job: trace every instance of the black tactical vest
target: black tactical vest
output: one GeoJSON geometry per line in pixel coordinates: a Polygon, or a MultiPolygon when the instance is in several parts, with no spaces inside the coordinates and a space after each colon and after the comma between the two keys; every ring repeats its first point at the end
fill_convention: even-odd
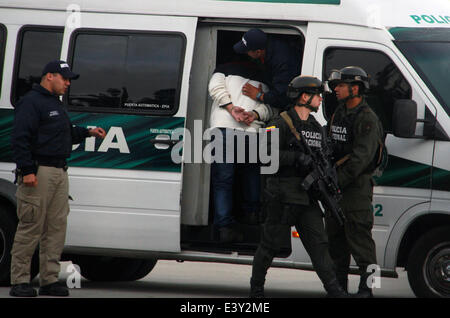
{"type": "Polygon", "coordinates": [[[335,112],[330,122],[331,126],[329,126],[329,136],[332,142],[333,156],[335,161],[336,161],[342,158],[346,155],[352,153],[352,146],[354,137],[353,134],[353,126],[356,118],[361,111],[365,109],[366,105],[360,105],[356,111],[346,116],[345,108],[342,107],[335,112]]]}
{"type": "MultiPolygon", "coordinates": [[[[317,150],[322,148],[323,137],[323,130],[319,123],[311,116],[307,121],[295,121],[295,128],[305,139],[310,148],[313,152],[317,150]]],[[[278,176],[289,177],[305,177],[310,171],[303,167],[298,167],[297,169],[293,169],[290,167],[280,167],[278,176]]],[[[307,153],[306,149],[297,140],[294,134],[288,129],[286,131],[288,143],[288,149],[292,151],[299,151],[305,153],[307,153]]],[[[291,116],[293,114],[288,114],[291,116]]]]}
{"type": "MultiPolygon", "coordinates": [[[[302,135],[313,152],[318,149],[322,149],[323,136],[323,132],[322,127],[315,121],[310,121],[302,122],[302,125],[296,125],[295,127],[299,133],[303,134],[302,135]]],[[[292,133],[288,143],[290,149],[299,150],[305,152],[302,146],[301,147],[292,133]]]]}

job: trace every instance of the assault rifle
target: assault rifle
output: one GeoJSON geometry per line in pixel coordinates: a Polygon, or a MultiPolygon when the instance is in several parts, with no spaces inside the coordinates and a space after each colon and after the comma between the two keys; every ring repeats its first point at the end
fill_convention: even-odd
{"type": "Polygon", "coordinates": [[[331,151],[325,142],[325,148],[313,152],[302,134],[297,131],[293,125],[292,120],[286,112],[280,114],[287,123],[298,141],[305,150],[307,155],[311,156],[312,160],[310,165],[311,171],[304,179],[301,185],[303,189],[307,191],[312,187],[315,198],[321,202],[324,209],[329,211],[336,219],[342,227],[345,221],[345,216],[342,209],[338,204],[342,197],[342,194],[338,185],[337,175],[335,167],[332,165],[328,159],[331,153],[331,151]]]}

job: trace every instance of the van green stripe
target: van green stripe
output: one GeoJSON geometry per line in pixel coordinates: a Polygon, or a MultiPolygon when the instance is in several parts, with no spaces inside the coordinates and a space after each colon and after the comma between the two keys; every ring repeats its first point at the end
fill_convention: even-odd
{"type": "Polygon", "coordinates": [[[406,187],[427,189],[432,188],[433,190],[450,191],[450,171],[434,167],[433,168],[429,165],[423,164],[413,161],[389,155],[388,166],[381,177],[375,177],[376,184],[380,186],[406,187]]]}
{"type": "MultiPolygon", "coordinates": [[[[95,151],[86,151],[86,144],[82,143],[78,148],[74,150],[68,162],[69,166],[106,168],[115,169],[127,169],[160,171],[177,172],[181,172],[181,165],[173,162],[171,158],[171,149],[164,150],[156,149],[150,140],[154,138],[159,134],[163,134],[170,135],[173,130],[184,127],[184,118],[170,117],[157,117],[133,115],[113,114],[71,113],[71,119],[74,124],[80,126],[97,126],[102,127],[108,132],[112,127],[116,127],[124,136],[126,140],[126,144],[129,149],[130,153],[124,153],[117,149],[111,147],[105,152],[99,152],[100,144],[104,141],[97,139],[95,141],[95,151]]],[[[112,141],[117,144],[119,141],[117,136],[112,141]]]]}
{"type": "Polygon", "coordinates": [[[286,3],[303,4],[321,4],[336,5],[340,5],[341,1],[342,0],[215,0],[218,1],[224,1],[245,2],[256,2],[277,3],[281,3],[288,4],[286,3]]]}
{"type": "MultiPolygon", "coordinates": [[[[175,129],[184,127],[185,118],[167,117],[157,117],[133,115],[114,114],[70,113],[71,118],[74,124],[81,126],[100,126],[109,132],[112,127],[118,127],[125,137],[130,153],[121,153],[119,149],[112,147],[105,152],[98,152],[99,148],[103,141],[96,139],[94,149],[86,149],[86,142],[81,143],[78,148],[73,151],[68,166],[119,169],[128,169],[157,171],[180,172],[182,166],[171,161],[171,149],[165,150],[158,150],[150,143],[150,139],[154,138],[159,134],[170,134],[175,129]]],[[[388,166],[381,177],[375,178],[378,185],[383,186],[408,187],[450,191],[450,171],[438,168],[393,156],[389,156],[388,166]]],[[[14,116],[13,109],[0,109],[0,162],[12,162],[12,153],[10,143],[10,138],[14,116]]],[[[115,138],[113,142],[118,143],[115,138]]]]}
{"type": "MultiPolygon", "coordinates": [[[[150,140],[160,134],[170,135],[173,130],[184,127],[185,118],[169,117],[157,117],[133,115],[117,114],[75,113],[69,113],[73,124],[83,127],[92,126],[103,127],[108,133],[113,126],[123,134],[130,153],[124,153],[114,147],[110,147],[104,152],[98,151],[103,141],[96,138],[93,149],[86,149],[86,142],[81,143],[73,152],[68,162],[69,166],[81,167],[145,170],[156,171],[181,172],[181,165],[173,162],[171,158],[171,149],[159,150],[154,147],[150,140]]],[[[15,113],[10,109],[0,109],[0,162],[12,162],[12,150],[10,144],[10,137],[15,113]]],[[[114,145],[118,143],[116,135],[110,143],[114,145]]]]}

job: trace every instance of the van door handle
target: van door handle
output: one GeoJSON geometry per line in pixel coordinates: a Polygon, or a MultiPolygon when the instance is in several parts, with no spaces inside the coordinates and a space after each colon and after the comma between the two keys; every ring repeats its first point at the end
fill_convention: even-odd
{"type": "Polygon", "coordinates": [[[169,135],[157,135],[154,139],[150,139],[150,142],[154,145],[156,149],[163,150],[165,150],[171,148],[176,145],[179,141],[180,140],[171,140],[169,135]]]}

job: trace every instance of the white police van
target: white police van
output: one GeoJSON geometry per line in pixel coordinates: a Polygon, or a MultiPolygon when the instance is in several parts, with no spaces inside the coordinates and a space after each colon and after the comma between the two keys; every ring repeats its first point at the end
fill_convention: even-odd
{"type": "MultiPolygon", "coordinates": [[[[71,208],[64,256],[79,264],[85,277],[92,280],[137,280],[150,272],[158,259],[202,261],[250,264],[259,239],[259,226],[244,226],[246,243],[230,245],[219,244],[213,232],[209,187],[210,181],[209,166],[200,155],[206,140],[194,143],[190,159],[184,154],[179,164],[171,156],[176,132],[185,129],[200,137],[207,126],[211,103],[207,91],[208,81],[215,66],[236,58],[232,47],[249,28],[258,27],[267,33],[283,37],[303,56],[301,73],[326,79],[331,70],[350,65],[360,66],[371,75],[368,100],[382,121],[387,134],[386,143],[389,153],[388,165],[382,176],[377,178],[373,203],[375,223],[372,233],[377,245],[377,256],[382,276],[397,277],[396,267],[406,267],[414,294],[425,297],[450,297],[450,93],[447,76],[450,72],[450,3],[445,0],[418,1],[298,0],[251,0],[129,1],[125,2],[64,0],[50,1],[2,1],[0,5],[0,246],[0,280],[3,285],[9,282],[10,253],[17,221],[15,210],[15,189],[9,137],[13,119],[13,105],[39,80],[41,69],[46,62],[59,58],[66,60],[81,77],[73,83],[64,99],[74,123],[84,126],[100,126],[106,129],[107,137],[103,141],[90,138],[75,148],[69,163],[71,208]]],[[[274,262],[274,266],[312,270],[309,257],[292,232],[284,247],[274,262]]],[[[324,124],[337,102],[327,96],[322,113],[316,116],[324,124]]]]}

